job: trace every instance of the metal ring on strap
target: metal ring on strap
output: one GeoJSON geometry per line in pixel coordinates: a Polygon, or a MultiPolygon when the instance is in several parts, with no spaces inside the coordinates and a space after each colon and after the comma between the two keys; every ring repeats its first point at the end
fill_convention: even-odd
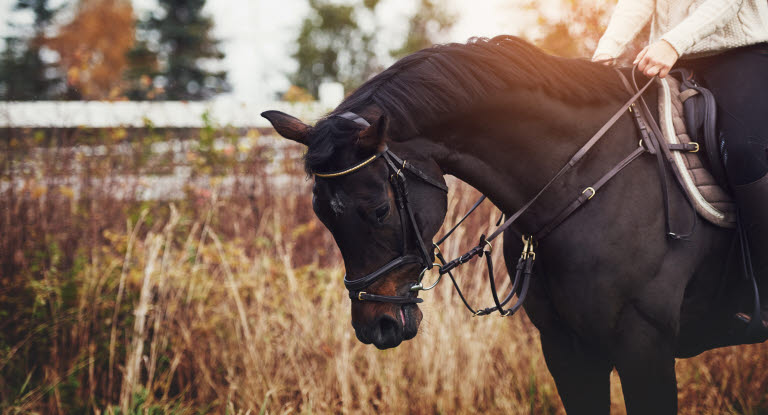
{"type": "Polygon", "coordinates": [[[437,284],[441,281],[443,273],[439,275],[436,281],[428,287],[424,287],[422,281],[425,274],[428,270],[430,270],[436,266],[439,268],[442,264],[434,263],[428,268],[424,268],[419,275],[417,284],[413,285],[410,289],[410,291],[427,291],[432,289],[437,286],[437,284]]]}

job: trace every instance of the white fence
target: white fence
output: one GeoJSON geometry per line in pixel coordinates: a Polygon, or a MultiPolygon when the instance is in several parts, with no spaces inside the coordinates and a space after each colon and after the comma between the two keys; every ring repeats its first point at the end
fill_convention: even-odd
{"type": "Polygon", "coordinates": [[[151,125],[160,128],[202,128],[208,119],[214,125],[247,128],[266,128],[271,126],[267,120],[260,116],[261,112],[268,110],[279,110],[295,116],[309,123],[313,123],[340,103],[344,96],[344,87],[338,82],[323,82],[319,89],[319,101],[294,104],[282,101],[267,103],[240,102],[225,98],[202,102],[168,101],[164,102],[132,101],[105,102],[101,101],[48,101],[26,102],[0,102],[0,128],[65,128],[86,127],[93,128],[132,127],[139,128],[151,125]]]}
{"type": "Polygon", "coordinates": [[[125,101],[113,102],[91,101],[48,101],[26,102],[0,102],[0,128],[23,128],[27,127],[48,128],[62,128],[85,127],[94,128],[131,127],[142,128],[150,125],[160,128],[200,128],[204,126],[206,116],[214,125],[250,128],[263,128],[270,127],[270,123],[259,114],[266,110],[281,110],[312,124],[335,106],[326,101],[290,104],[286,102],[258,103],[237,102],[228,100],[216,100],[207,102],[185,102],[177,101],[155,102],[125,101]]]}
{"type": "MultiPolygon", "coordinates": [[[[130,101],[120,102],[72,101],[0,102],[0,128],[112,128],[117,127],[200,128],[209,123],[215,127],[226,126],[240,128],[271,128],[270,123],[259,114],[266,110],[279,110],[295,116],[309,123],[313,123],[337,105],[342,96],[336,93],[337,100],[329,100],[326,94],[321,101],[293,104],[285,102],[250,103],[221,100],[202,102],[146,102],[130,101]]],[[[192,177],[187,162],[187,154],[194,149],[197,142],[175,138],[151,144],[150,152],[154,155],[170,155],[169,162],[174,165],[170,174],[116,174],[109,177],[90,179],[89,189],[108,189],[108,196],[95,194],[91,197],[134,198],[141,200],[172,200],[186,197],[185,189],[199,189],[226,196],[234,189],[236,182],[255,191],[264,186],[288,192],[306,191],[307,181],[280,173],[279,165],[287,158],[300,164],[301,150],[273,133],[262,135],[240,137],[233,148],[231,139],[215,139],[213,151],[223,152],[236,150],[237,157],[255,146],[265,146],[276,150],[266,167],[269,173],[264,177],[202,176],[192,177]]],[[[134,150],[130,143],[79,145],[62,149],[43,147],[32,148],[22,159],[9,167],[16,173],[40,170],[48,152],[64,152],[70,160],[80,160],[107,154],[129,154],[134,150]]],[[[68,174],[31,181],[21,173],[14,180],[0,179],[0,194],[12,188],[22,190],[36,186],[51,187],[66,187],[71,190],[74,199],[82,197],[79,163],[75,163],[68,174]]]]}

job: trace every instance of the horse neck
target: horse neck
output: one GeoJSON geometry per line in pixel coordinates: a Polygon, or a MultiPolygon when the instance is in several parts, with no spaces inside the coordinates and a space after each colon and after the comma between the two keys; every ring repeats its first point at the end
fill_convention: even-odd
{"type": "MultiPolygon", "coordinates": [[[[600,104],[578,105],[563,102],[536,91],[518,91],[476,107],[459,117],[452,117],[433,130],[428,139],[434,144],[433,157],[445,174],[450,174],[471,185],[487,196],[505,213],[510,214],[519,208],[539,191],[622,103],[612,101],[600,104]]],[[[578,172],[574,171],[562,180],[563,188],[571,188],[583,183],[578,172]]],[[[541,226],[544,219],[533,215],[522,219],[522,226],[527,220],[532,228],[541,226]]],[[[561,196],[554,191],[542,196],[542,203],[553,202],[559,204],[561,196]]]]}

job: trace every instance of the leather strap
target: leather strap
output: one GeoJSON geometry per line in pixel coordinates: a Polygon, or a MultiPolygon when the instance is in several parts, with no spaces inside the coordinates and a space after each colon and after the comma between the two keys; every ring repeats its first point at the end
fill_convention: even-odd
{"type": "Polygon", "coordinates": [[[635,150],[603,176],[594,184],[586,189],[570,204],[564,209],[552,220],[535,234],[535,240],[541,240],[546,236],[585,203],[589,200],[611,179],[642,154],[646,152],[646,148],[639,147],[635,150]]]}
{"type": "MultiPolygon", "coordinates": [[[[514,279],[510,276],[512,282],[512,286],[508,294],[503,301],[499,305],[504,306],[511,300],[518,289],[521,278],[522,273],[526,263],[526,260],[521,257],[518,261],[515,274],[514,279]]],[[[475,313],[477,315],[486,315],[498,310],[498,307],[487,307],[489,308],[482,309],[475,313]]]]}
{"type": "Polygon", "coordinates": [[[687,143],[668,143],[667,146],[671,151],[696,152],[700,151],[698,143],[692,142],[687,143]]]}
{"type": "Polygon", "coordinates": [[[399,256],[373,272],[361,278],[349,280],[345,274],[344,283],[347,289],[351,291],[356,290],[361,290],[371,285],[386,275],[393,270],[402,266],[412,264],[419,264],[423,261],[418,256],[410,255],[403,256],[399,256]]]}
{"type": "Polygon", "coordinates": [[[489,236],[487,237],[487,241],[491,242],[513,224],[523,213],[527,211],[534,202],[558,179],[564,174],[586,155],[589,150],[599,141],[610,128],[624,113],[647,89],[651,84],[653,80],[649,80],[647,84],[630,98],[586,143],[572,157],[550,181],[531,199],[526,204],[513,214],[498,228],[489,236]]]}
{"type": "MultiPolygon", "coordinates": [[[[395,170],[397,168],[393,162],[391,154],[387,154],[385,158],[387,162],[395,172],[391,177],[393,184],[397,188],[396,193],[399,193],[401,201],[401,224],[407,217],[414,233],[414,237],[423,259],[423,265],[425,268],[430,266],[431,262],[431,256],[427,250],[421,236],[421,232],[417,223],[409,202],[408,201],[408,191],[406,178],[401,170],[395,170]],[[402,214],[404,210],[405,215],[402,214]]],[[[406,252],[405,239],[402,253],[406,252]]],[[[406,232],[403,228],[403,235],[405,238],[406,232]]]]}
{"type": "Polygon", "coordinates": [[[446,185],[427,175],[410,163],[400,158],[389,150],[387,150],[387,155],[391,160],[391,167],[395,169],[396,172],[402,169],[411,173],[421,180],[448,193],[448,188],[446,185]]]}
{"type": "Polygon", "coordinates": [[[475,203],[471,208],[457,223],[436,242],[434,244],[435,246],[439,246],[472,214],[487,197],[483,194],[475,203]]]}
{"type": "Polygon", "coordinates": [[[368,301],[401,304],[409,304],[422,303],[423,299],[415,297],[399,296],[390,296],[374,294],[370,294],[363,291],[349,291],[349,298],[354,301],[368,301]]]}
{"type": "MultiPolygon", "coordinates": [[[[493,263],[490,255],[484,251],[484,246],[506,230],[560,177],[581,160],[609,129],[642,95],[651,84],[653,80],[649,80],[643,88],[637,91],[572,157],[550,181],[530,200],[511,216],[487,238],[481,236],[480,243],[462,256],[451,261],[446,261],[439,251],[436,256],[443,264],[440,268],[440,274],[448,274],[466,308],[475,315],[485,315],[497,310],[504,316],[512,315],[521,308],[526,298],[530,284],[535,257],[532,253],[527,256],[525,249],[518,263],[516,274],[510,292],[503,301],[499,301],[493,274],[493,263]],[[489,274],[489,281],[495,305],[478,311],[474,310],[466,300],[451,271],[458,266],[469,261],[475,256],[485,255],[489,274]],[[505,311],[502,307],[509,302],[516,292],[519,283],[522,283],[517,303],[505,311]]],[[[544,237],[587,201],[592,198],[601,187],[633,161],[648,150],[640,146],[608,172],[590,188],[591,192],[583,191],[581,195],[558,215],[552,222],[547,225],[539,236],[544,237]]],[[[447,233],[451,233],[466,219],[468,213],[447,233]]],[[[484,198],[480,198],[470,211],[474,211],[484,198]]],[[[534,244],[534,239],[533,235],[527,243],[534,244]]],[[[443,242],[447,235],[442,238],[437,242],[443,242]]]]}
{"type": "MultiPolygon", "coordinates": [[[[640,113],[645,119],[651,130],[651,141],[661,153],[656,155],[659,162],[659,173],[662,178],[662,189],[665,205],[665,209],[667,224],[667,234],[674,239],[687,239],[692,235],[695,228],[697,215],[694,208],[695,203],[687,192],[682,192],[688,202],[692,212],[693,218],[693,222],[691,230],[686,233],[676,232],[672,226],[671,205],[669,199],[666,177],[667,165],[672,172],[676,179],[678,184],[682,185],[684,181],[678,169],[674,168],[674,163],[673,156],[667,144],[668,144],[657,123],[655,122],[644,98],[641,96],[638,101],[638,106],[640,113]]],[[[632,77],[633,87],[637,88],[634,69],[633,67],[632,77]]]]}

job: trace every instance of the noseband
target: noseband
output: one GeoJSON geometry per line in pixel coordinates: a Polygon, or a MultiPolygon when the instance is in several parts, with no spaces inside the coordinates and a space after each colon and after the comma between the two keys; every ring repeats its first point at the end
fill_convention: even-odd
{"type": "MultiPolygon", "coordinates": [[[[405,296],[391,296],[368,293],[364,290],[396,269],[410,264],[421,264],[422,270],[416,284],[411,287],[410,292],[426,289],[421,285],[421,281],[426,271],[440,264],[432,264],[433,254],[429,251],[422,238],[420,229],[416,221],[408,196],[408,190],[406,172],[421,181],[448,193],[448,188],[443,183],[430,177],[411,164],[395,155],[386,146],[381,151],[351,167],[335,172],[313,174],[321,178],[334,178],[352,174],[367,166],[378,158],[382,158],[386,161],[390,174],[389,181],[392,188],[402,227],[402,238],[400,256],[387,263],[376,270],[360,278],[349,280],[345,274],[344,283],[349,292],[349,297],[354,301],[369,301],[402,304],[420,303],[424,300],[411,295],[405,296]],[[420,255],[407,255],[408,243],[408,228],[409,224],[420,255]]],[[[365,127],[370,127],[369,123],[357,114],[347,112],[337,116],[354,122],[365,127]]]]}

